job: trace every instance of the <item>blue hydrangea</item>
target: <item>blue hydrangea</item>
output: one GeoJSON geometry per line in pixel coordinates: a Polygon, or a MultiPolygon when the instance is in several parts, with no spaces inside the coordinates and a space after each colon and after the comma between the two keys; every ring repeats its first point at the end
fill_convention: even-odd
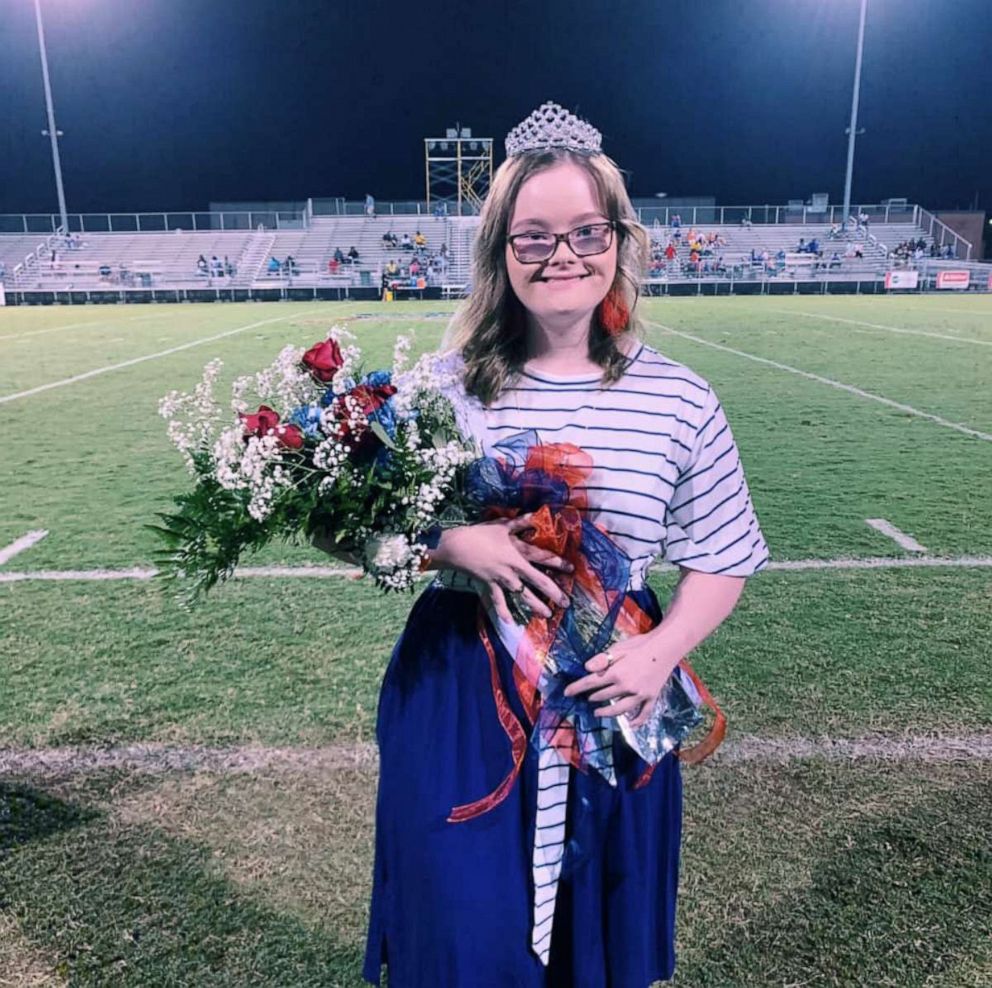
{"type": "Polygon", "coordinates": [[[396,435],[396,418],[392,398],[390,398],[376,410],[368,415],[369,422],[379,422],[391,439],[395,439],[396,435]]]}
{"type": "Polygon", "coordinates": [[[291,412],[287,421],[298,426],[306,436],[313,437],[319,435],[319,429],[321,410],[320,405],[307,405],[296,408],[291,412]]]}
{"type": "Polygon", "coordinates": [[[377,370],[366,375],[364,382],[372,387],[379,387],[391,384],[391,372],[387,370],[377,370]]]}

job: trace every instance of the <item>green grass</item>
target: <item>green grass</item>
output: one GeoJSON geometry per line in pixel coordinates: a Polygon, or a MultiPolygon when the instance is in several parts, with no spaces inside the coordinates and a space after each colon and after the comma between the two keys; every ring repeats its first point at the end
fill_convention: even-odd
{"type": "MultiPolygon", "coordinates": [[[[372,740],[378,683],[409,606],[410,597],[381,597],[368,585],[350,580],[251,580],[230,582],[193,615],[179,614],[156,588],[134,583],[22,583],[0,588],[10,626],[6,634],[5,689],[0,692],[0,746],[33,746],[150,740],[290,744],[315,744],[372,740]]],[[[992,639],[992,575],[988,570],[769,572],[750,584],[735,614],[692,659],[728,715],[734,732],[782,736],[831,734],[853,736],[869,731],[905,734],[986,729],[992,725],[992,692],[988,688],[988,647],[992,639]]],[[[660,599],[665,600],[673,578],[655,580],[660,599]]]]}
{"type": "MultiPolygon", "coordinates": [[[[370,867],[373,772],[315,770],[308,773],[37,776],[0,783],[0,983],[22,984],[46,970],[52,985],[357,985],[370,867]]],[[[688,772],[677,984],[691,988],[860,985],[964,988],[992,983],[992,955],[982,923],[992,907],[988,818],[992,773],[987,763],[837,763],[814,759],[788,765],[715,763],[688,772]]],[[[774,560],[907,555],[864,522],[884,517],[939,556],[992,554],[992,444],[809,379],[671,333],[662,326],[850,385],[978,430],[992,432],[992,346],[992,301],[990,297],[782,298],[645,302],[649,342],[712,381],[727,409],[774,560]],[[886,331],[865,324],[945,334],[956,340],[886,331]]],[[[192,616],[177,611],[154,583],[25,581],[0,585],[0,748],[158,741],[312,746],[372,740],[377,684],[411,602],[348,580],[249,579],[222,586],[192,616]]],[[[0,397],[231,331],[235,334],[3,404],[6,462],[0,547],[37,527],[50,534],[0,571],[150,566],[153,543],[143,527],[188,480],[155,411],[161,394],[192,388],[209,358],[222,357],[225,383],[268,362],[285,342],[311,343],[343,316],[375,313],[351,324],[373,366],[388,363],[397,333],[416,328],[418,352],[438,345],[451,304],[310,304],[0,309],[0,397]]],[[[988,731],[992,720],[992,570],[978,567],[770,572],[753,581],[732,618],[693,659],[729,717],[731,737],[908,737],[988,731]]],[[[324,562],[307,547],[277,545],[248,563],[324,562]]],[[[664,602],[674,575],[660,571],[652,583],[664,602]]]]}

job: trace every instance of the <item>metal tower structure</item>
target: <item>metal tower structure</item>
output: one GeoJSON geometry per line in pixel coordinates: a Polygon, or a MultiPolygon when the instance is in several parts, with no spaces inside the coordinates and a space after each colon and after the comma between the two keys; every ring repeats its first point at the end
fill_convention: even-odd
{"type": "Polygon", "coordinates": [[[431,211],[442,202],[447,215],[473,215],[479,213],[491,184],[493,172],[493,139],[473,137],[471,129],[458,124],[453,128],[446,128],[446,137],[424,138],[427,204],[431,211]]]}

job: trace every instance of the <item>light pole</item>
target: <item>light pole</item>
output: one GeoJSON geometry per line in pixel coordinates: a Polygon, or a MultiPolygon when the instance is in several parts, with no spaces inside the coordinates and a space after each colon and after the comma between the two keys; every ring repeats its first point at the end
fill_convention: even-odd
{"type": "Polygon", "coordinates": [[[843,217],[845,227],[850,215],[850,206],[857,123],[860,88],[860,82],[863,54],[867,0],[861,0],[860,17],[858,37],[850,123],[848,130],[848,150],[844,194],[843,217]]]}
{"type": "Polygon", "coordinates": [[[68,219],[61,170],[58,142],[59,133],[56,127],[43,27],[40,0],[34,0],[45,93],[48,124],[47,134],[50,138],[61,220],[61,225],[64,232],[68,233],[68,219]]]}

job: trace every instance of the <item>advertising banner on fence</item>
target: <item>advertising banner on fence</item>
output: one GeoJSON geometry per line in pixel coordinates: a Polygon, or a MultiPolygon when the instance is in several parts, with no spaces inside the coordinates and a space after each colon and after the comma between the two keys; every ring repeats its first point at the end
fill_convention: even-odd
{"type": "Polygon", "coordinates": [[[946,270],[938,272],[936,284],[937,289],[967,289],[970,281],[970,273],[966,270],[946,270]]]}
{"type": "Polygon", "coordinates": [[[917,289],[919,280],[919,272],[914,270],[896,270],[886,272],[885,279],[885,285],[886,289],[917,289]]]}

